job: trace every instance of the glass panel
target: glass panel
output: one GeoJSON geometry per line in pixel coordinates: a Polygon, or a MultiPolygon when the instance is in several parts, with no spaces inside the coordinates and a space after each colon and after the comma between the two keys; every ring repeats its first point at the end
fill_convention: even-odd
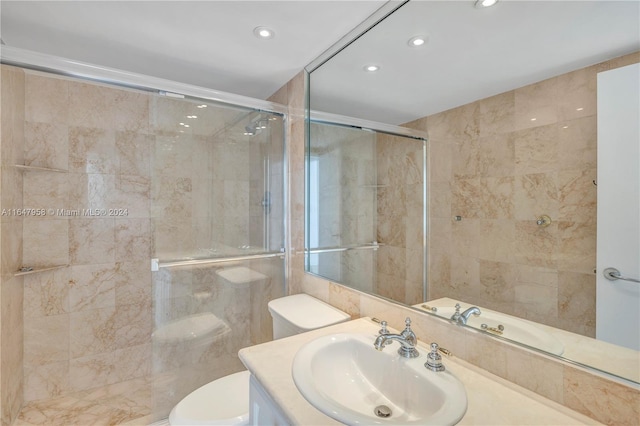
{"type": "Polygon", "coordinates": [[[311,122],[308,158],[308,246],[307,271],[364,291],[374,293],[406,303],[421,303],[424,299],[424,235],[425,140],[417,139],[329,123],[311,122]]]}
{"type": "Polygon", "coordinates": [[[267,301],[284,295],[284,260],[277,255],[284,244],[283,168],[284,164],[283,120],[281,115],[238,108],[156,96],[152,100],[152,110],[157,133],[152,162],[152,186],[151,209],[155,242],[154,255],[159,261],[159,270],[153,273],[154,320],[153,345],[153,419],[165,418],[173,406],[190,392],[208,382],[244,369],[236,353],[240,348],[272,340],[271,318],[267,309],[267,301]],[[180,261],[211,260],[216,262],[180,266],[180,261]],[[273,253],[275,257],[247,260],[242,257],[273,253]]]}

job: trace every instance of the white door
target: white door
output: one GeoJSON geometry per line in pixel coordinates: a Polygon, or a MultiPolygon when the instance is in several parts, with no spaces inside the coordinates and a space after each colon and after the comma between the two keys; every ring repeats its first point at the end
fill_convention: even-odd
{"type": "Polygon", "coordinates": [[[635,280],[640,280],[640,63],[597,74],[598,118],[597,229],[597,292],[596,335],[598,339],[640,351],[640,283],[621,279],[610,281],[603,276],[607,268],[616,268],[620,275],[635,280]]]}

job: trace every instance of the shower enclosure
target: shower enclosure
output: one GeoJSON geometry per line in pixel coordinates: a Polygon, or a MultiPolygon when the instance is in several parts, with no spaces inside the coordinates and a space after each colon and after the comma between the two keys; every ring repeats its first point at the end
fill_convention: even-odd
{"type": "MultiPolygon", "coordinates": [[[[284,144],[284,108],[270,103],[230,97],[231,101],[210,100],[207,92],[186,85],[184,95],[153,88],[154,78],[141,90],[142,75],[134,87],[113,85],[3,64],[2,202],[3,218],[3,287],[24,288],[19,294],[14,292],[12,306],[21,306],[20,319],[5,308],[1,313],[4,324],[16,324],[10,336],[22,346],[22,358],[2,350],[3,380],[11,374],[19,392],[3,392],[3,419],[32,424],[89,424],[97,421],[115,424],[137,419],[150,423],[165,418],[176,402],[200,385],[244,368],[236,355],[240,348],[272,339],[267,301],[285,295],[284,144]],[[7,122],[20,131],[8,131],[7,122]],[[15,365],[13,373],[3,369],[15,365]]],[[[160,81],[175,89],[181,86],[160,81]]]]}
{"type": "MultiPolygon", "coordinates": [[[[426,291],[426,162],[426,139],[372,130],[362,127],[312,119],[309,123],[309,144],[307,148],[307,250],[306,267],[307,271],[362,291],[379,295],[408,304],[424,302],[426,291]]],[[[350,118],[341,118],[348,123],[350,118]]]]}

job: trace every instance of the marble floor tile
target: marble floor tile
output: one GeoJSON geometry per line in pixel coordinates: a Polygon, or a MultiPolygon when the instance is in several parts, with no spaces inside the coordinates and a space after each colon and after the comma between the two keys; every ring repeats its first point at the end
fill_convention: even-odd
{"type": "Polygon", "coordinates": [[[128,424],[129,425],[149,423],[148,419],[151,414],[151,398],[152,394],[151,383],[148,379],[139,378],[133,380],[95,388],[60,397],[34,401],[27,403],[14,423],[14,426],[88,426],[92,425],[100,426],[128,424]]]}

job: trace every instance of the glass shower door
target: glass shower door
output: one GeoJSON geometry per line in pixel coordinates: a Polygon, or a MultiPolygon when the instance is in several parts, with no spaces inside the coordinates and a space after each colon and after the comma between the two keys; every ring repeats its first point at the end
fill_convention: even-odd
{"type": "Polygon", "coordinates": [[[282,115],[217,104],[156,96],[152,101],[152,118],[156,136],[152,159],[152,184],[151,211],[154,241],[152,266],[153,296],[153,420],[165,418],[173,406],[190,392],[208,382],[244,369],[236,354],[240,348],[270,340],[272,327],[267,301],[284,295],[285,269],[281,250],[284,246],[284,215],[283,194],[284,144],[283,119],[282,115]]]}

